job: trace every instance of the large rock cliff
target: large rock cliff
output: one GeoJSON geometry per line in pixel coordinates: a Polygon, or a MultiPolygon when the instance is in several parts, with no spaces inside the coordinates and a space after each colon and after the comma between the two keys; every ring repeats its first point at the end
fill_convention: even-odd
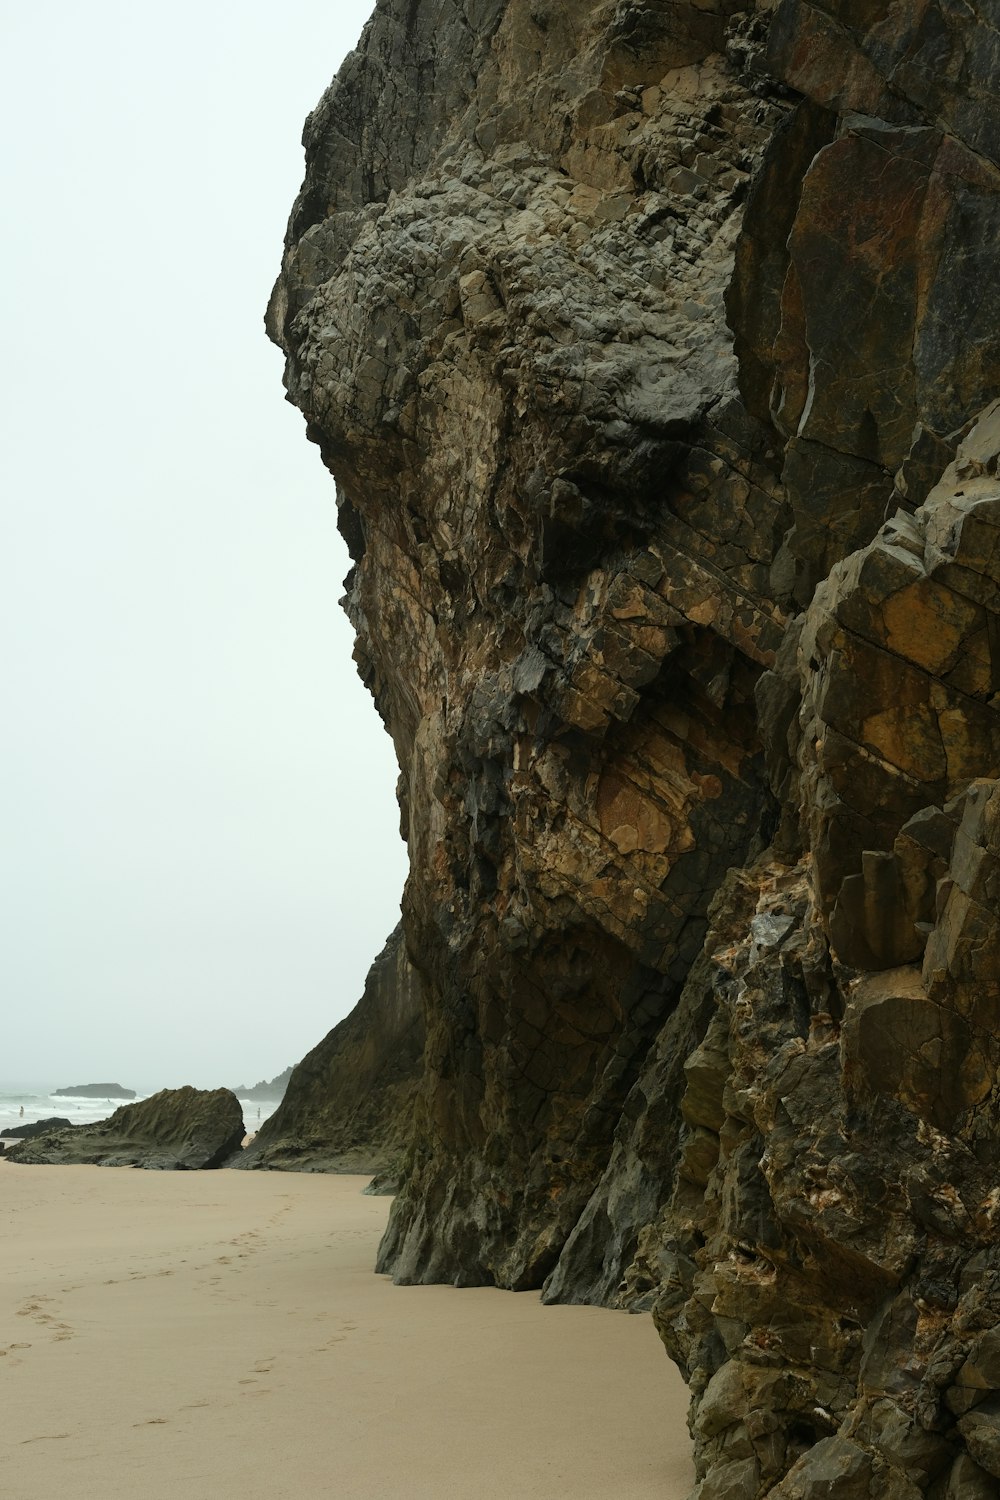
{"type": "Polygon", "coordinates": [[[1000,34],[987,7],[933,0],[878,5],[862,0],[380,0],[358,47],[305,126],[306,180],[294,209],[268,327],[287,354],[287,386],[337,483],[341,526],[355,562],[346,586],[358,664],[396,746],[410,870],[403,906],[407,947],[423,983],[428,1042],[408,1167],[379,1261],[399,1279],[483,1282],[647,1309],[690,1383],[700,1500],[991,1496],[1000,1480],[1000,1258],[998,1251],[1000,900],[1000,276],[1000,34]]]}

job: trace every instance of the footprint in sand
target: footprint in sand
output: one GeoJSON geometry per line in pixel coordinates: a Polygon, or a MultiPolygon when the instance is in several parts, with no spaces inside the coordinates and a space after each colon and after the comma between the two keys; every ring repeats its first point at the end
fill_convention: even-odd
{"type": "Polygon", "coordinates": [[[53,1299],[42,1297],[36,1297],[23,1305],[17,1312],[18,1317],[30,1317],[39,1324],[51,1324],[55,1322],[54,1314],[45,1311],[44,1304],[49,1303],[53,1299]]]}
{"type": "Polygon", "coordinates": [[[328,1351],[341,1342],[345,1342],[358,1327],[357,1323],[350,1321],[339,1323],[339,1331],[331,1336],[324,1345],[319,1347],[315,1352],[319,1353],[328,1351]]]}
{"type": "MultiPolygon", "coordinates": [[[[57,1320],[56,1314],[46,1311],[44,1306],[51,1303],[54,1299],[36,1294],[19,1308],[16,1315],[20,1317],[30,1317],[43,1328],[47,1328],[52,1333],[55,1340],[66,1340],[75,1337],[75,1330],[71,1325],[57,1320]]],[[[8,1346],[13,1349],[31,1347],[30,1342],[8,1346]]]]}

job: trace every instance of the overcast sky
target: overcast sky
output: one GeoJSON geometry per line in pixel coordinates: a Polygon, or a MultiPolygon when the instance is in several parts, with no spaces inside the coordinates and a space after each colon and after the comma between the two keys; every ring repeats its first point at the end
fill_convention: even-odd
{"type": "Polygon", "coordinates": [[[337,603],[349,562],[335,526],[334,486],[281,387],[282,356],[267,342],[261,322],[302,168],[301,123],[359,35],[373,0],[197,0],[150,8],[130,0],[0,0],[4,172],[0,608],[0,865],[0,1079],[62,1084],[110,1079],[135,1088],[251,1083],[298,1060],[358,999],[368,965],[396,921],[404,873],[391,748],[351,662],[352,633],[337,603]]]}

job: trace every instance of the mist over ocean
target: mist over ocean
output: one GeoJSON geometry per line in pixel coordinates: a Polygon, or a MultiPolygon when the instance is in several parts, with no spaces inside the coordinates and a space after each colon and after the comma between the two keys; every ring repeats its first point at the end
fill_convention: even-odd
{"type": "MultiPolygon", "coordinates": [[[[74,1125],[90,1124],[106,1118],[120,1107],[150,1097],[152,1092],[138,1093],[135,1100],[82,1098],[60,1095],[42,1083],[24,1083],[0,1081],[0,1131],[54,1117],[66,1119],[74,1125]]],[[[246,1129],[253,1131],[276,1110],[278,1101],[260,1100],[240,1099],[246,1129]]]]}

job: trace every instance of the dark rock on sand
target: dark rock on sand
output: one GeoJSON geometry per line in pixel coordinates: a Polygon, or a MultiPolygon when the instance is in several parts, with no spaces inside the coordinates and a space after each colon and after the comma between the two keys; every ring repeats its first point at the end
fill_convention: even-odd
{"type": "Polygon", "coordinates": [[[229,1164],[234,1167],[310,1171],[373,1172],[397,1178],[409,1143],[417,1085],[420,1078],[424,1036],[420,979],[405,955],[401,928],[396,929],[370,970],[359,1005],[294,1069],[282,1104],[262,1125],[252,1144],[229,1164]]]}
{"type": "Polygon", "coordinates": [[[46,1132],[11,1148],[6,1154],[11,1161],[28,1164],[131,1166],[162,1170],[193,1170],[219,1167],[240,1144],[244,1133],[241,1106],[229,1090],[202,1091],[187,1086],[174,1090],[164,1090],[139,1103],[120,1108],[106,1120],[93,1124],[46,1132]]]}
{"type": "Polygon", "coordinates": [[[6,1129],[0,1131],[0,1139],[10,1138],[27,1139],[49,1132],[62,1129],[75,1129],[72,1121],[59,1117],[51,1117],[47,1119],[6,1129]]]}

